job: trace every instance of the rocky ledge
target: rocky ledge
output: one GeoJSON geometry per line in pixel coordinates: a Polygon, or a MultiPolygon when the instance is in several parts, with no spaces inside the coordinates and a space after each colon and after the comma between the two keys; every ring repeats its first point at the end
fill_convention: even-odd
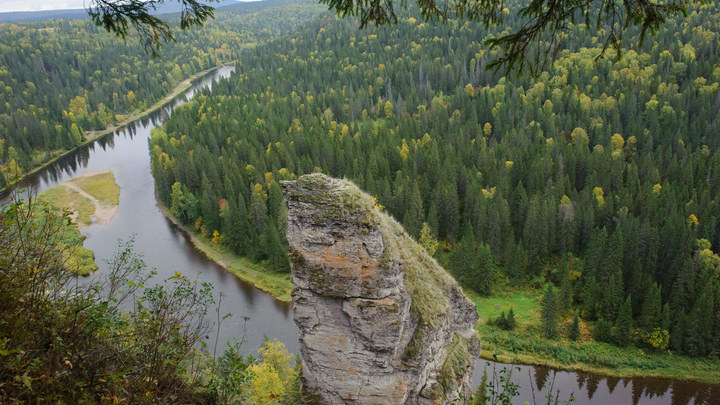
{"type": "Polygon", "coordinates": [[[443,269],[391,218],[380,211],[372,198],[348,181],[335,179],[319,174],[303,175],[296,181],[283,182],[288,210],[287,236],[292,266],[294,317],[300,331],[300,349],[303,362],[301,388],[304,404],[441,404],[460,403],[470,395],[470,380],[480,345],[473,327],[478,318],[476,308],[449,274],[443,269]]]}

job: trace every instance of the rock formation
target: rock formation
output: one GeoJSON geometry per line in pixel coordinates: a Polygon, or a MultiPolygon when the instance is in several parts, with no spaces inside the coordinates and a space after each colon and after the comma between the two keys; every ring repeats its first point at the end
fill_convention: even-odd
{"type": "Polygon", "coordinates": [[[294,317],[300,331],[300,349],[303,362],[301,385],[304,404],[450,404],[458,398],[469,398],[471,375],[480,346],[473,327],[478,318],[475,305],[464,296],[460,287],[392,218],[380,212],[373,199],[348,181],[335,179],[319,174],[300,176],[297,181],[283,182],[288,208],[287,236],[292,266],[294,317]]]}

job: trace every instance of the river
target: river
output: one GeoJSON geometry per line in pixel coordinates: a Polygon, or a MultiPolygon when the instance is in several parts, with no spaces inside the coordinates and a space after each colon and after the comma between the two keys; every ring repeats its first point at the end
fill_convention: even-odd
{"type": "MultiPolygon", "coordinates": [[[[118,247],[118,241],[134,237],[136,251],[142,253],[148,267],[157,269],[159,279],[165,279],[178,272],[190,278],[197,277],[214,285],[216,302],[222,293],[221,316],[229,312],[234,315],[222,323],[219,332],[220,350],[227,340],[244,337],[243,352],[253,352],[263,343],[264,336],[282,341],[290,352],[298,353],[298,330],[293,321],[292,306],[288,303],[279,301],[237,278],[193,248],[187,235],[172,224],[163,214],[157,205],[154,182],[150,170],[150,158],[147,146],[151,128],[161,124],[172,110],[199,91],[232,74],[234,67],[222,67],[193,82],[192,87],[164,107],[146,117],[79,149],[27,178],[19,184],[20,188],[41,192],[88,171],[112,170],[121,191],[118,209],[111,221],[102,226],[94,224],[82,232],[86,235],[85,246],[94,251],[101,269],[89,279],[102,275],[105,270],[103,261],[111,258],[118,247]]],[[[720,386],[660,379],[624,379],[610,378],[588,373],[554,371],[546,367],[524,366],[513,366],[513,380],[521,386],[517,403],[534,403],[532,388],[554,380],[554,391],[559,388],[561,403],[572,393],[575,397],[575,404],[662,404],[677,405],[700,404],[720,404],[720,386]]],[[[508,365],[478,360],[473,382],[479,385],[484,365],[490,363],[488,374],[492,375],[493,365],[497,373],[508,365]]],[[[533,394],[538,404],[543,403],[546,389],[533,394]]],[[[209,349],[213,351],[215,333],[209,341],[209,349]]]]}

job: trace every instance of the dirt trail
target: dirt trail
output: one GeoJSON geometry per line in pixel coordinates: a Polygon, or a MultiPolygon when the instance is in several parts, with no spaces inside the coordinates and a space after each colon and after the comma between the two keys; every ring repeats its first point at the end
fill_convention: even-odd
{"type": "MultiPolygon", "coordinates": [[[[104,225],[113,217],[118,207],[117,205],[109,206],[102,203],[96,198],[89,194],[73,183],[72,179],[63,183],[64,186],[80,194],[91,201],[95,207],[95,211],[91,216],[92,219],[94,217],[99,225],[104,225]]],[[[88,228],[90,224],[78,224],[79,229],[84,229],[88,228]]],[[[87,173],[84,175],[92,175],[100,172],[95,172],[93,173],[87,173]]]]}

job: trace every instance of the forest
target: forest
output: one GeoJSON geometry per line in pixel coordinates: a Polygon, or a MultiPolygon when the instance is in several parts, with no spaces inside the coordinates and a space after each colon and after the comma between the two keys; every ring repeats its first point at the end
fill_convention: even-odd
{"type": "MultiPolygon", "coordinates": [[[[122,120],[127,115],[143,111],[170,94],[177,85],[197,73],[236,60],[243,49],[282,35],[315,15],[322,8],[289,5],[290,13],[274,8],[289,2],[280,0],[251,4],[242,4],[225,7],[205,26],[179,32],[175,42],[162,47],[162,58],[152,58],[133,36],[123,40],[98,28],[89,20],[61,20],[0,25],[0,140],[0,190],[17,177],[50,161],[92,138],[94,133],[122,120]],[[271,9],[263,13],[256,12],[264,9],[271,9]]],[[[172,24],[177,24],[177,14],[167,16],[172,24]]]]}
{"type": "MultiPolygon", "coordinates": [[[[622,59],[610,54],[596,61],[604,42],[581,24],[571,25],[563,34],[556,60],[539,77],[510,75],[484,70],[499,54],[483,45],[485,39],[500,35],[504,29],[451,18],[447,23],[424,22],[413,9],[403,13],[397,25],[359,29],[359,22],[325,14],[288,35],[245,51],[236,65],[236,73],[175,111],[163,127],[155,130],[149,145],[159,198],[181,222],[240,255],[266,261],[275,273],[289,272],[284,236],[285,212],[279,181],[315,171],[350,179],[369,193],[420,242],[436,239],[440,244],[435,256],[467,290],[486,297],[506,290],[532,290],[542,295],[542,323],[534,330],[548,339],[588,340],[714,359],[720,354],[720,260],[716,253],[720,248],[720,137],[720,56],[716,51],[720,29],[719,5],[712,2],[691,7],[687,18],[670,19],[663,30],[639,48],[638,29],[630,29],[622,59]]],[[[522,23],[508,10],[508,28],[515,29],[522,23]]],[[[503,315],[497,328],[515,326],[503,315]]]]}

